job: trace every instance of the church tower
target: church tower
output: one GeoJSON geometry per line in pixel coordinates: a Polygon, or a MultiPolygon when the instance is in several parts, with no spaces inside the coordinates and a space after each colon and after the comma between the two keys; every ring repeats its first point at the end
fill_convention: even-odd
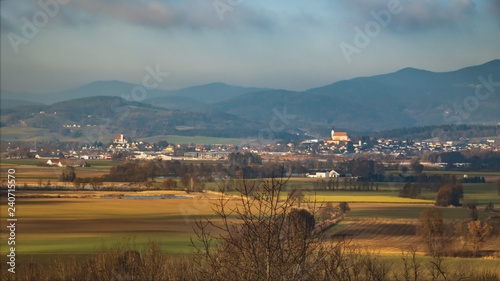
{"type": "Polygon", "coordinates": [[[331,140],[328,141],[331,143],[338,144],[351,141],[350,140],[350,138],[348,136],[347,132],[337,132],[332,126],[331,135],[331,140]]]}

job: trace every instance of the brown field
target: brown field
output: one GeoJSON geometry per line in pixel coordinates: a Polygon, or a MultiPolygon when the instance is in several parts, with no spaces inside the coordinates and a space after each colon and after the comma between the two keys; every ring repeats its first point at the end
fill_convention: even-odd
{"type": "MultiPolygon", "coordinates": [[[[332,237],[342,237],[350,240],[355,245],[378,252],[385,254],[398,254],[403,250],[407,250],[413,247],[422,252],[425,250],[420,246],[421,242],[417,234],[417,220],[397,219],[388,220],[386,219],[363,219],[361,220],[348,220],[342,221],[337,227],[338,231],[330,231],[332,237]]],[[[494,235],[487,240],[481,250],[490,255],[494,253],[500,253],[500,236],[494,235]]]]}
{"type": "MultiPolygon", "coordinates": [[[[20,222],[18,236],[23,243],[19,250],[26,253],[90,253],[103,243],[108,244],[132,237],[139,239],[139,244],[143,244],[150,239],[159,241],[169,252],[173,253],[189,251],[189,238],[193,236],[194,220],[203,217],[214,217],[212,208],[218,193],[212,192],[187,194],[181,191],[145,191],[137,192],[103,191],[23,191],[18,193],[16,204],[18,217],[20,222]],[[190,199],[117,199],[125,195],[139,196],[176,195],[190,196],[190,199]],[[112,196],[117,198],[99,198],[103,196],[112,196]]],[[[348,237],[355,244],[386,253],[399,253],[403,250],[419,243],[416,233],[416,220],[423,209],[430,205],[395,204],[385,203],[351,203],[351,210],[346,218],[328,231],[328,235],[348,237]]],[[[466,218],[468,211],[462,208],[443,208],[446,219],[466,218]]],[[[486,249],[500,252],[500,240],[498,236],[489,241],[486,249]]],[[[231,201],[229,205],[233,206],[238,201],[231,201]]],[[[1,213],[5,215],[6,208],[2,208],[1,213]]]]}
{"type": "MultiPolygon", "coordinates": [[[[97,251],[102,246],[108,246],[131,239],[138,248],[143,248],[151,241],[157,241],[168,254],[190,253],[192,249],[190,239],[194,237],[195,219],[206,218],[215,218],[212,207],[219,193],[212,192],[187,194],[183,191],[161,191],[157,190],[132,192],[126,191],[71,191],[72,184],[59,182],[58,178],[61,173],[62,168],[34,166],[35,159],[17,163],[11,162],[0,164],[3,180],[7,172],[7,168],[16,168],[16,184],[38,186],[38,179],[42,179],[44,186],[49,179],[52,185],[67,186],[68,191],[16,191],[17,238],[19,242],[17,250],[20,260],[32,259],[43,262],[59,257],[76,255],[81,258],[97,251]],[[143,196],[153,196],[176,195],[189,196],[189,199],[118,199],[124,195],[143,196]],[[103,196],[111,196],[115,198],[99,198],[103,196]]],[[[375,192],[318,192],[317,196],[324,199],[317,201],[337,202],[341,199],[348,201],[351,209],[344,220],[329,229],[327,235],[336,237],[340,236],[350,238],[353,244],[387,256],[399,258],[401,251],[421,244],[416,234],[417,219],[424,208],[430,207],[433,203],[407,201],[396,203],[401,200],[393,190],[375,192]],[[358,198],[369,198],[368,203],[353,203],[360,202],[358,198]]],[[[466,185],[466,198],[471,198],[483,203],[498,198],[492,184],[466,185]]],[[[110,161],[93,161],[91,167],[77,169],[77,177],[91,177],[105,175],[115,163],[110,161]]],[[[445,219],[469,219],[469,210],[463,208],[442,208],[445,219]]],[[[500,253],[500,239],[498,235],[486,241],[484,251],[500,253]]],[[[312,184],[309,178],[292,179],[291,183],[312,184]]],[[[7,210],[3,196],[0,214],[5,218],[7,210]]],[[[105,183],[106,186],[126,186],[130,183],[105,183]]],[[[5,245],[6,233],[2,231],[0,244],[5,245]]],[[[499,176],[487,176],[488,182],[494,182],[499,176]]],[[[488,214],[481,212],[478,217],[482,220],[487,219],[488,214]]],[[[1,220],[0,227],[5,230],[5,220],[1,220]]],[[[0,253],[4,255],[6,251],[3,246],[0,253]]],[[[424,254],[423,249],[419,247],[420,255],[424,254]]],[[[236,201],[231,201],[229,205],[234,206],[236,201]]]]}
{"type": "Polygon", "coordinates": [[[411,247],[420,243],[418,238],[416,235],[416,223],[413,221],[404,220],[400,221],[396,220],[359,220],[357,221],[346,221],[345,224],[347,224],[344,229],[337,232],[332,236],[337,237],[344,237],[348,239],[352,239],[352,243],[363,248],[366,248],[384,253],[400,253],[404,249],[408,249],[411,247]]]}
{"type": "MultiPolygon", "coordinates": [[[[132,195],[136,196],[175,195],[186,195],[185,192],[146,191],[142,192],[96,192],[92,191],[70,192],[17,192],[16,207],[16,216],[18,220],[16,230],[16,238],[19,245],[16,249],[20,256],[32,255],[87,254],[94,252],[101,246],[109,246],[128,239],[133,239],[139,248],[145,246],[150,240],[159,242],[165,251],[172,254],[191,252],[190,239],[194,234],[193,229],[196,220],[204,217],[211,217],[213,213],[212,209],[213,195],[209,194],[193,196],[189,199],[103,199],[95,196],[109,196],[132,195]]],[[[7,209],[6,205],[2,204],[1,215],[5,218],[7,209]]],[[[6,233],[2,232],[0,236],[2,243],[6,243],[6,233]]],[[[3,230],[6,226],[3,219],[0,224],[3,230]]],[[[2,254],[6,251],[2,246],[2,254]]]]}

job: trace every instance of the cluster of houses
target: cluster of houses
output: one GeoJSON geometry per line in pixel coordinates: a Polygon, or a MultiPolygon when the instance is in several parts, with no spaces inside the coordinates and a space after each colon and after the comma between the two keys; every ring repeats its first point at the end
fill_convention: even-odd
{"type": "Polygon", "coordinates": [[[439,141],[424,141],[410,142],[405,140],[401,141],[389,139],[378,139],[376,144],[372,147],[364,149],[364,152],[379,154],[404,155],[411,155],[417,152],[423,151],[436,152],[451,152],[467,150],[480,149],[485,150],[500,151],[500,147],[495,144],[495,140],[487,140],[476,143],[468,141],[462,142],[457,142],[447,141],[443,142],[439,141]]]}
{"type": "MultiPolygon", "coordinates": [[[[327,155],[365,153],[387,155],[406,158],[422,151],[438,152],[459,151],[477,149],[500,151],[500,147],[494,139],[485,140],[477,142],[427,141],[411,141],[380,138],[369,144],[360,142],[354,143],[346,132],[339,132],[331,129],[331,139],[312,139],[300,142],[275,142],[258,147],[244,146],[238,147],[239,151],[251,152],[261,155],[262,160],[278,158],[292,160],[303,159],[300,157],[313,157],[327,155]]],[[[113,141],[107,148],[97,147],[83,147],[81,151],[75,151],[63,152],[65,158],[60,160],[58,155],[44,155],[38,154],[34,157],[41,159],[46,159],[48,165],[61,167],[66,166],[87,166],[85,160],[111,160],[114,153],[126,151],[129,159],[150,160],[205,160],[224,161],[228,159],[230,154],[238,149],[235,145],[176,145],[168,144],[162,147],[157,145],[148,143],[128,141],[122,133],[114,137],[113,141]]],[[[338,173],[332,170],[328,171],[312,171],[305,176],[309,177],[326,178],[339,177],[338,173]]]]}

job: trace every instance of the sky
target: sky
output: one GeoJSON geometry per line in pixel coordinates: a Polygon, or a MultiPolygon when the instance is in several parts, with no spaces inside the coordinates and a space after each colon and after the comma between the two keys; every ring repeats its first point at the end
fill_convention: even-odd
{"type": "Polygon", "coordinates": [[[142,84],[150,69],[154,69],[163,76],[153,87],[174,89],[214,82],[221,82],[233,85],[300,90],[322,86],[345,79],[392,72],[408,66],[433,71],[450,71],[500,58],[500,0],[273,0],[151,0],[0,0],[1,25],[0,44],[0,88],[5,91],[42,93],[62,91],[95,81],[116,80],[142,84]]]}

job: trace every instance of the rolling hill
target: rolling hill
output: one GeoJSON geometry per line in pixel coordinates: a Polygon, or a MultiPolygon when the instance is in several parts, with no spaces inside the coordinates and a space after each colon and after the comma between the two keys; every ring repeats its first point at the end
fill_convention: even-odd
{"type": "MultiPolygon", "coordinates": [[[[65,115],[51,117],[58,127],[65,122],[75,122],[86,126],[100,124],[102,118],[110,121],[115,128],[131,129],[141,136],[148,136],[164,132],[213,136],[219,134],[237,137],[247,134],[255,136],[259,130],[282,127],[275,121],[284,110],[295,117],[285,124],[284,133],[297,130],[308,132],[326,132],[333,126],[352,132],[370,132],[419,126],[462,124],[497,124],[500,120],[500,87],[497,86],[500,80],[500,59],[483,64],[448,72],[434,72],[412,68],[406,68],[390,73],[341,81],[300,92],[235,86],[222,83],[213,83],[176,90],[149,89],[146,96],[141,97],[140,103],[134,103],[130,93],[138,85],[119,81],[97,81],[74,89],[52,94],[38,94],[2,92],[2,103],[13,104],[12,98],[21,106],[35,102],[54,103],[46,108],[39,104],[21,107],[32,113],[43,111],[65,115]],[[121,120],[117,112],[105,113],[110,110],[111,103],[125,103],[130,116],[121,120]],[[100,98],[115,97],[112,101],[104,100],[102,105],[94,103],[95,99],[84,100],[96,96],[100,98]],[[83,103],[88,103],[95,104],[83,113],[83,103]],[[492,81],[491,85],[481,86],[484,81],[492,81]],[[480,93],[475,94],[479,86],[480,93]]],[[[2,124],[13,125],[22,120],[28,125],[38,128],[45,122],[39,117],[20,115],[11,110],[12,106],[2,107],[2,124]]]]}
{"type": "Polygon", "coordinates": [[[396,72],[387,74],[342,81],[321,87],[308,90],[307,92],[321,96],[347,99],[353,102],[371,105],[372,109],[381,112],[399,113],[392,118],[402,118],[397,126],[386,126],[387,129],[402,127],[449,124],[458,122],[463,123],[495,123],[500,121],[500,95],[492,94],[486,99],[476,99],[475,95],[476,87],[482,84],[480,76],[487,80],[491,74],[492,81],[500,81],[500,60],[495,60],[478,66],[468,67],[455,71],[438,73],[410,68],[406,68],[396,72]]]}
{"type": "Polygon", "coordinates": [[[199,135],[219,137],[251,137],[256,136],[261,125],[226,113],[216,112],[199,112],[171,110],[137,102],[131,102],[119,97],[99,96],[76,99],[57,103],[50,105],[35,105],[23,106],[12,109],[2,110],[2,122],[5,126],[20,128],[34,128],[47,129],[53,133],[58,133],[64,136],[78,137],[84,134],[86,130],[100,131],[104,134],[126,132],[129,137],[148,137],[158,135],[199,135]]]}
{"type": "Polygon", "coordinates": [[[172,100],[186,102],[197,101],[203,104],[209,104],[219,102],[242,94],[265,90],[261,88],[244,87],[229,85],[222,83],[212,83],[174,90],[154,89],[146,89],[146,95],[141,95],[133,96],[135,87],[141,87],[141,85],[120,81],[113,80],[111,81],[96,81],[71,89],[53,93],[40,94],[36,93],[19,93],[7,91],[1,91],[1,99],[12,99],[36,102],[47,104],[51,104],[74,99],[98,96],[112,96],[121,97],[130,100],[138,101],[152,104],[157,102],[169,104],[172,100]]]}

